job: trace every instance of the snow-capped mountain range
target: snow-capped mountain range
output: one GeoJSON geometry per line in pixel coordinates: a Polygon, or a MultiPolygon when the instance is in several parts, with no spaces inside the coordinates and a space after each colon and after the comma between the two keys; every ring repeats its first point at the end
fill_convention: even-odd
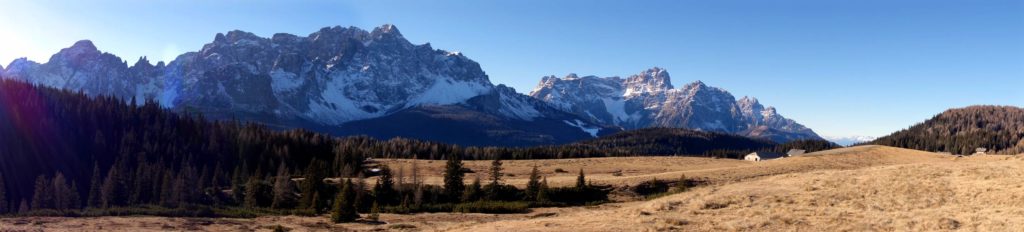
{"type": "Polygon", "coordinates": [[[736,101],[727,92],[698,82],[681,89],[673,89],[664,70],[654,69],[626,79],[586,77],[546,78],[529,97],[503,85],[492,84],[480,65],[459,53],[435,49],[428,44],[413,45],[392,25],[384,25],[368,31],[353,27],[327,27],[306,36],[279,33],[267,38],[237,30],[215,36],[214,40],[197,51],[183,54],[170,62],[153,64],[144,57],[131,65],[115,55],[102,52],[86,39],[54,54],[46,64],[19,58],[0,71],[0,76],[37,84],[80,91],[90,95],[112,95],[141,102],[150,99],[166,107],[185,112],[199,112],[211,118],[256,121],[283,128],[304,128],[340,135],[365,134],[383,138],[407,137],[470,145],[534,145],[566,143],[616,132],[624,128],[638,128],[654,126],[686,127],[738,133],[775,140],[816,136],[807,128],[774,114],[774,108],[763,109],[755,100],[736,101]],[[585,89],[567,88],[571,82],[587,83],[585,89]],[[777,131],[789,133],[779,137],[777,131]]]}
{"type": "Polygon", "coordinates": [[[821,136],[827,140],[843,146],[849,146],[855,144],[869,142],[873,141],[877,139],[877,137],[873,136],[821,136]]]}
{"type": "Polygon", "coordinates": [[[544,77],[538,85],[529,95],[542,100],[558,108],[600,123],[615,125],[628,129],[656,127],[687,128],[732,133],[773,140],[779,142],[797,139],[819,139],[820,137],[811,130],[796,122],[779,115],[774,107],[763,107],[756,98],[743,97],[737,101],[729,92],[719,88],[708,86],[698,80],[681,88],[673,88],[669,74],[665,69],[655,67],[625,78],[587,76],[581,77],[575,74],[570,74],[563,78],[552,76],[544,77]]]}

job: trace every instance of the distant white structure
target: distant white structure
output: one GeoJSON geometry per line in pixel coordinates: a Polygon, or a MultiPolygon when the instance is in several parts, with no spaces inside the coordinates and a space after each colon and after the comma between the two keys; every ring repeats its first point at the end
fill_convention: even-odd
{"type": "Polygon", "coordinates": [[[776,159],[785,157],[785,154],[772,152],[755,152],[745,155],[743,160],[758,162],[758,161],[776,159]]]}
{"type": "Polygon", "coordinates": [[[787,157],[802,155],[806,153],[806,150],[800,149],[790,149],[786,154],[787,157]]]}
{"type": "Polygon", "coordinates": [[[976,150],[975,150],[976,152],[972,155],[986,155],[986,152],[989,150],[986,148],[976,148],[976,150]]]}

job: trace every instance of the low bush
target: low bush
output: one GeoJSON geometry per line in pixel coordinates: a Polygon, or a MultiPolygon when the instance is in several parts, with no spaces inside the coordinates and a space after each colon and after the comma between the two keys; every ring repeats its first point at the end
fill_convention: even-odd
{"type": "Polygon", "coordinates": [[[493,201],[477,201],[479,202],[464,203],[456,205],[453,212],[466,213],[479,213],[502,214],[525,213],[529,212],[529,204],[525,202],[515,202],[493,201]]]}

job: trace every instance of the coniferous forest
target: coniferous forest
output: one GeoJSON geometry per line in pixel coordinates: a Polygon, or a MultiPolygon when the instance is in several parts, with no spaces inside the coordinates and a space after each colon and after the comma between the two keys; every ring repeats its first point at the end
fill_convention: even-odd
{"type": "Polygon", "coordinates": [[[948,110],[924,122],[875,140],[871,144],[884,145],[939,152],[947,152],[966,155],[974,153],[977,148],[985,148],[991,153],[1016,154],[1024,152],[1024,109],[1010,106],[973,106],[948,110]]]}
{"type": "MultiPolygon", "coordinates": [[[[210,121],[199,115],[184,115],[164,109],[151,100],[139,105],[125,103],[136,100],[107,97],[90,97],[80,93],[3,80],[0,86],[0,133],[0,178],[0,212],[44,212],[60,214],[77,209],[91,209],[93,214],[154,214],[188,216],[244,216],[262,212],[312,214],[328,211],[390,212],[439,211],[480,212],[519,212],[529,206],[579,204],[606,200],[607,190],[585,184],[567,188],[548,188],[537,175],[525,190],[501,183],[501,159],[533,159],[655,155],[687,155],[736,158],[752,150],[781,150],[796,146],[813,150],[831,149],[835,144],[821,141],[799,141],[783,144],[720,133],[658,128],[632,131],[568,145],[523,148],[467,147],[406,139],[379,140],[366,137],[335,138],[302,130],[278,131],[262,125],[235,121],[210,121]],[[387,166],[378,172],[367,172],[366,158],[408,158],[449,160],[445,186],[428,186],[416,181],[409,183],[396,182],[387,166]],[[463,184],[461,159],[495,160],[490,179],[463,184]],[[368,183],[363,177],[380,175],[377,183],[368,183]]],[[[349,220],[352,215],[331,215],[338,220],[349,220]]]]}

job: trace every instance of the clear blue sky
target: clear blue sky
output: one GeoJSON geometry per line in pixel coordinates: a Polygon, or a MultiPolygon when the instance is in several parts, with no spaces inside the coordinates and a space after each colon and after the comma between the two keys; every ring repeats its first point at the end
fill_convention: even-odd
{"type": "Polygon", "coordinates": [[[653,66],[668,68],[677,87],[696,80],[727,89],[737,96],[756,96],[766,105],[776,106],[781,114],[799,121],[823,135],[883,135],[921,121],[948,108],[979,104],[1024,105],[1024,0],[954,1],[833,0],[717,1],[289,1],[285,3],[265,1],[55,1],[2,1],[4,10],[0,17],[0,61],[3,65],[20,56],[43,62],[53,53],[79,39],[92,39],[101,50],[113,53],[133,63],[140,55],[155,60],[167,60],[181,52],[198,50],[218,33],[240,28],[266,37],[280,31],[304,36],[326,25],[357,26],[366,29],[388,23],[394,24],[415,44],[430,42],[435,48],[459,51],[480,63],[493,82],[510,85],[526,93],[545,75],[564,75],[571,72],[583,75],[626,76],[653,66]]]}

